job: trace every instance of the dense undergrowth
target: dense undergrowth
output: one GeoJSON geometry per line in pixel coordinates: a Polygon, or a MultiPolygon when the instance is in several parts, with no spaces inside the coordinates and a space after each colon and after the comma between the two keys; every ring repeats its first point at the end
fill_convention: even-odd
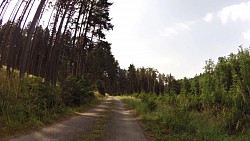
{"type": "MultiPolygon", "coordinates": [[[[187,78],[176,80],[170,75],[161,81],[164,85],[164,89],[161,90],[157,85],[151,85],[156,89],[150,92],[146,89],[141,91],[136,91],[141,86],[148,83],[142,83],[134,88],[137,88],[127,94],[139,93],[132,96],[135,98],[124,98],[124,101],[136,109],[138,114],[147,126],[148,130],[154,133],[158,140],[239,140],[247,141],[250,140],[250,53],[249,48],[247,49],[240,48],[237,54],[230,53],[230,55],[223,57],[219,57],[217,63],[211,60],[206,61],[206,65],[204,68],[204,73],[197,75],[193,78],[187,78]],[[145,94],[141,92],[152,93],[150,94],[145,94]]],[[[159,81],[153,81],[157,83],[159,81]]]]}
{"type": "Polygon", "coordinates": [[[43,126],[47,124],[51,123],[56,120],[72,115],[76,110],[79,110],[98,101],[97,98],[102,97],[98,93],[89,91],[92,90],[90,86],[85,79],[72,77],[67,78],[64,83],[56,86],[51,85],[45,81],[41,78],[32,76],[20,78],[17,74],[14,73],[9,76],[6,75],[5,68],[0,71],[0,134],[0,138],[2,138],[13,134],[27,131],[37,127],[43,126]]]}
{"type": "Polygon", "coordinates": [[[234,107],[222,106],[223,107],[210,106],[203,103],[200,96],[187,95],[183,94],[177,95],[162,95],[158,96],[150,94],[135,94],[132,96],[126,97],[122,97],[122,100],[135,109],[136,113],[145,124],[147,129],[146,130],[150,132],[155,136],[157,140],[194,140],[223,141],[221,140],[230,141],[236,141],[234,140],[246,141],[250,140],[250,115],[244,115],[241,111],[234,107]]]}

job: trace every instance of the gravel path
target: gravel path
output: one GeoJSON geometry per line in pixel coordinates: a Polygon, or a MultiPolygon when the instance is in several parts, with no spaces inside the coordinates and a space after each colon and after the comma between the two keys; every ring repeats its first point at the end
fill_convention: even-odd
{"type": "Polygon", "coordinates": [[[147,140],[143,132],[143,131],[137,122],[136,118],[125,108],[125,106],[120,100],[114,99],[115,105],[112,111],[111,119],[107,121],[106,125],[104,128],[104,133],[103,137],[101,137],[100,141],[145,141],[147,140]]]}
{"type": "Polygon", "coordinates": [[[99,117],[103,115],[106,110],[112,107],[111,112],[110,118],[106,122],[104,126],[104,132],[99,139],[101,141],[143,141],[147,140],[136,120],[129,112],[124,106],[124,105],[121,101],[116,99],[112,97],[110,97],[98,106],[86,112],[82,113],[78,113],[79,115],[71,118],[60,123],[55,124],[49,127],[44,128],[36,132],[30,134],[15,138],[14,138],[9,141],[69,141],[73,140],[84,133],[89,131],[93,128],[93,124],[95,120],[99,117]],[[111,106],[113,102],[113,106],[111,106]]]}

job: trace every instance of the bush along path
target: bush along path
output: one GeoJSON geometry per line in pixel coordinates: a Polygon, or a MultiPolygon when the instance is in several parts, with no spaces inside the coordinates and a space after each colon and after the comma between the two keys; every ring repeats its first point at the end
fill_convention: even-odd
{"type": "Polygon", "coordinates": [[[119,100],[113,97],[109,97],[98,106],[86,112],[82,113],[78,113],[79,115],[71,118],[71,119],[53,125],[27,135],[22,136],[11,139],[10,141],[43,141],[54,140],[63,141],[74,140],[79,141],[84,140],[100,140],[109,141],[113,140],[120,141],[136,140],[141,141],[147,140],[145,135],[143,131],[132,114],[126,109],[124,104],[119,100]]]}

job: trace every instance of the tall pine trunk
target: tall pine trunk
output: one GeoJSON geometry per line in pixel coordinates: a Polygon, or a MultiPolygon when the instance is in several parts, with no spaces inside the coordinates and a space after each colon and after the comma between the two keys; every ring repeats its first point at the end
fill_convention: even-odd
{"type": "Polygon", "coordinates": [[[27,64],[27,60],[29,52],[30,47],[33,34],[35,30],[35,25],[36,27],[37,21],[38,21],[42,10],[45,4],[46,0],[41,0],[39,5],[37,9],[33,19],[31,23],[30,27],[28,31],[26,40],[25,45],[23,49],[21,57],[20,70],[20,76],[24,76],[26,70],[27,64]]]}
{"type": "Polygon", "coordinates": [[[62,42],[61,37],[61,32],[65,18],[69,8],[70,3],[68,2],[66,5],[66,7],[63,15],[61,19],[61,22],[60,22],[56,36],[56,37],[53,47],[51,59],[51,64],[50,73],[52,80],[52,84],[56,84],[58,73],[58,61],[60,54],[60,48],[62,48],[58,45],[60,45],[60,42],[62,42]]]}

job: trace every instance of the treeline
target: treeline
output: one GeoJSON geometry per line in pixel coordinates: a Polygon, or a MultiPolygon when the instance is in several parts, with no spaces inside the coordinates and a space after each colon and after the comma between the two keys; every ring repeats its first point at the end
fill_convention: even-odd
{"type": "Polygon", "coordinates": [[[105,0],[58,0],[54,1],[50,0],[41,0],[38,5],[32,21],[27,21],[29,18],[30,12],[36,8],[35,0],[21,1],[17,1],[6,23],[3,23],[3,18],[6,13],[7,9],[10,10],[9,4],[13,1],[5,0],[0,3],[0,68],[6,66],[9,75],[17,70],[21,77],[29,75],[33,75],[44,78],[44,79],[52,84],[56,84],[56,82],[64,83],[65,78],[72,76],[87,79],[92,83],[94,83],[98,80],[103,81],[107,88],[112,88],[111,84],[115,76],[118,72],[118,64],[111,52],[111,44],[105,40],[105,32],[113,29],[113,25],[110,23],[111,19],[109,16],[109,7],[113,4],[105,0]],[[51,13],[47,25],[41,26],[41,20],[47,11],[51,13]]]}
{"type": "Polygon", "coordinates": [[[193,78],[186,78],[177,80],[171,75],[157,74],[156,70],[148,68],[149,69],[134,69],[133,65],[130,66],[127,72],[126,78],[127,86],[125,91],[131,94],[137,92],[140,98],[140,93],[148,93],[148,95],[159,95],[159,99],[165,96],[169,103],[183,103],[179,105],[183,111],[183,109],[200,112],[208,111],[212,111],[213,116],[225,118],[224,124],[225,126],[223,130],[226,130],[229,135],[238,131],[243,131],[249,128],[250,104],[250,49],[243,49],[241,46],[237,54],[232,53],[226,57],[219,57],[217,63],[214,63],[211,59],[207,61],[204,68],[204,72],[199,75],[197,75],[193,78]]]}
{"type": "Polygon", "coordinates": [[[151,68],[146,68],[142,67],[140,68],[136,68],[132,63],[127,70],[125,69],[119,69],[119,74],[118,87],[117,94],[124,94],[145,93],[149,93],[157,95],[169,93],[167,94],[175,94],[186,93],[183,88],[184,88],[184,85],[188,85],[192,86],[189,84],[183,84],[187,82],[189,83],[189,81],[186,77],[182,80],[178,80],[171,74],[169,74],[165,75],[164,73],[160,73],[157,69],[151,68]]]}
{"type": "Polygon", "coordinates": [[[199,96],[202,107],[196,107],[199,108],[204,108],[215,107],[220,109],[224,106],[229,108],[234,108],[234,112],[238,111],[235,114],[241,118],[245,118],[243,117],[250,114],[250,54],[249,49],[244,49],[240,48],[237,54],[231,54],[227,57],[219,57],[216,64],[211,60],[206,61],[206,65],[204,68],[204,73],[194,77],[190,79],[185,78],[177,81],[174,86],[178,86],[172,89],[173,93],[166,92],[169,94],[186,94],[190,95],[199,96]]]}
{"type": "Polygon", "coordinates": [[[241,48],[237,54],[231,54],[227,57],[219,57],[216,65],[211,59],[206,61],[206,65],[204,68],[204,72],[198,75],[193,78],[185,78],[177,80],[172,74],[167,75],[159,73],[156,69],[152,68],[138,68],[137,70],[133,64],[126,70],[120,70],[120,82],[127,85],[121,85],[127,87],[123,87],[122,92],[131,94],[136,93],[140,93],[142,92],[156,94],[180,94],[201,95],[205,95],[209,97],[209,95],[214,95],[218,98],[225,94],[239,92],[241,96],[245,99],[250,92],[250,62],[249,49],[243,49],[241,48]]]}
{"type": "Polygon", "coordinates": [[[127,70],[125,69],[119,69],[119,73],[118,88],[117,93],[120,94],[129,94],[145,92],[148,93],[152,93],[156,94],[163,93],[164,91],[164,85],[165,79],[164,81],[165,76],[159,73],[156,69],[152,68],[144,68],[144,67],[136,69],[134,65],[132,63],[127,70]]]}
{"type": "Polygon", "coordinates": [[[130,65],[129,70],[120,69],[118,62],[115,59],[111,52],[111,44],[105,40],[105,32],[113,29],[109,15],[109,7],[113,4],[105,0],[59,0],[55,1],[49,0],[41,0],[38,5],[32,21],[28,21],[30,12],[36,8],[36,2],[31,0],[25,1],[17,1],[6,23],[2,23],[5,14],[9,6],[12,1],[7,0],[0,3],[0,68],[6,66],[9,76],[16,71],[22,76],[34,75],[43,78],[52,84],[57,84],[55,82],[66,83],[66,78],[71,77],[76,77],[87,80],[94,85],[98,82],[100,87],[103,87],[103,93],[107,92],[113,94],[122,94],[138,92],[154,93],[156,94],[165,93],[166,89],[172,91],[173,87],[177,87],[177,82],[173,76],[161,74],[154,68],[140,68],[136,69],[134,65],[130,65]],[[48,11],[50,15],[47,25],[43,23],[43,27],[41,20],[48,11]],[[166,83],[170,86],[166,88],[166,83]]]}
{"type": "Polygon", "coordinates": [[[167,75],[162,74],[153,68],[137,68],[133,65],[129,66],[128,70],[121,69],[111,52],[111,44],[105,40],[105,32],[113,29],[109,15],[109,7],[113,4],[105,0],[58,0],[54,1],[48,0],[41,0],[38,5],[32,21],[28,22],[30,11],[35,8],[35,1],[30,0],[26,1],[17,1],[6,23],[2,23],[4,15],[11,1],[5,0],[0,3],[0,67],[6,66],[9,75],[17,70],[21,77],[30,74],[43,78],[52,84],[59,82],[63,85],[66,81],[66,78],[73,77],[80,78],[88,81],[89,84],[97,84],[103,93],[107,92],[111,94],[115,94],[150,93],[158,95],[163,94],[186,94],[200,96],[203,104],[208,106],[219,105],[233,105],[240,108],[245,112],[249,112],[250,78],[249,49],[240,49],[237,54],[232,54],[228,57],[220,57],[216,65],[212,60],[207,61],[203,73],[191,79],[185,78],[177,81],[171,74],[167,75]],[[46,26],[41,26],[40,22],[43,16],[48,11],[52,13],[46,26]]]}

